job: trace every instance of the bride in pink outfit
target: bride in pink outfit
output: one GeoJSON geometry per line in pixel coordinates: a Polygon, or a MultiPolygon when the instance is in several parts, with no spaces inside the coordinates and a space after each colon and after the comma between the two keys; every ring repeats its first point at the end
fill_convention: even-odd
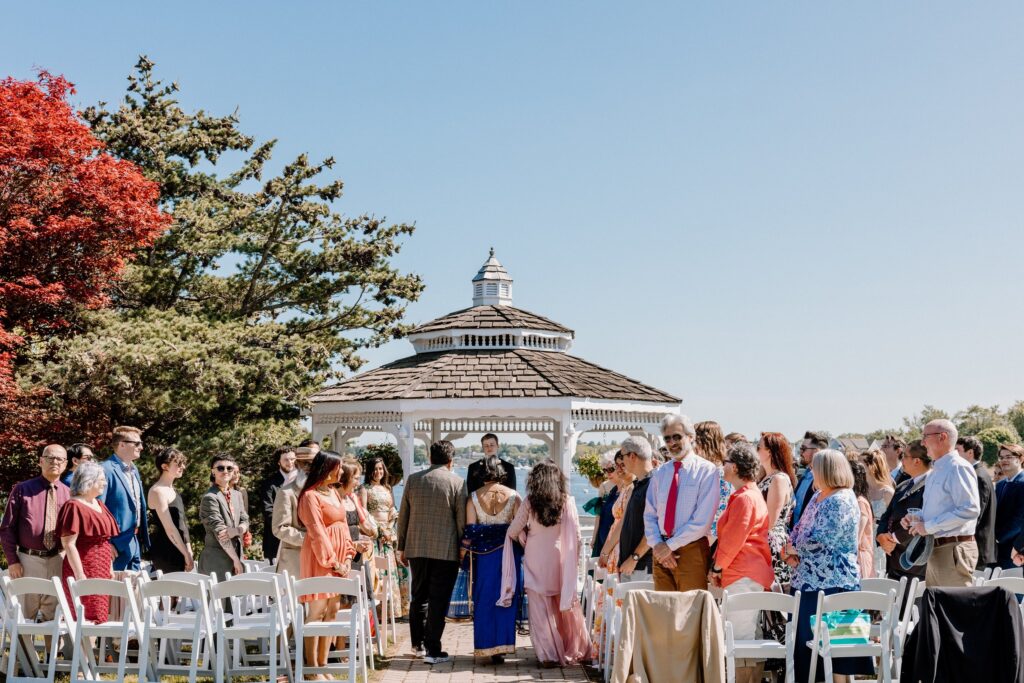
{"type": "Polygon", "coordinates": [[[566,478],[557,466],[549,462],[541,462],[532,469],[528,478],[525,504],[521,505],[508,530],[505,545],[500,606],[509,606],[516,589],[516,574],[512,561],[512,542],[516,541],[524,546],[523,566],[524,584],[527,597],[531,640],[541,666],[550,667],[576,663],[591,658],[591,641],[586,629],[576,590],[580,537],[579,523],[574,500],[568,493],[566,478]]]}

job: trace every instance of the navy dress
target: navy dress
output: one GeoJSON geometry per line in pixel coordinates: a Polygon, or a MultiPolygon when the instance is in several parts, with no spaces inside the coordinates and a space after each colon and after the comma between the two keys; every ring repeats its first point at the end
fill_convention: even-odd
{"type": "Polygon", "coordinates": [[[610,490],[601,500],[600,515],[599,515],[597,531],[592,548],[591,557],[595,557],[599,556],[607,538],[614,520],[612,510],[616,502],[619,495],[619,490],[617,486],[610,490]]]}

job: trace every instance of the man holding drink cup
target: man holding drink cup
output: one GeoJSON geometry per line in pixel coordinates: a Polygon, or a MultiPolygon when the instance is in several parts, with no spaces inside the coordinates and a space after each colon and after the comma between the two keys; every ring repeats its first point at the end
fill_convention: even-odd
{"type": "Polygon", "coordinates": [[[934,539],[933,552],[927,563],[926,580],[929,587],[965,587],[973,585],[973,574],[978,558],[978,548],[974,535],[980,508],[977,478],[972,466],[956,452],[957,429],[949,420],[939,419],[927,423],[922,432],[922,441],[934,465],[924,492],[922,509],[910,509],[900,524],[914,535],[931,535],[934,539]]]}

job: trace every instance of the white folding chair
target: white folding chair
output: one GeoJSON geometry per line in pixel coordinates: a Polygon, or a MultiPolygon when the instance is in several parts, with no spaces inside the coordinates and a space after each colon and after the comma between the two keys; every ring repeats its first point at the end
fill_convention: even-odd
{"type": "Polygon", "coordinates": [[[327,594],[346,596],[352,601],[352,606],[335,614],[333,620],[306,622],[306,609],[298,609],[294,624],[295,640],[295,681],[302,681],[306,675],[341,673],[346,672],[349,681],[354,682],[359,674],[367,681],[367,659],[366,640],[363,634],[365,622],[360,594],[363,590],[361,582],[353,578],[329,577],[314,577],[292,582],[292,591],[298,600],[306,595],[327,594]],[[305,637],[324,637],[331,638],[344,637],[348,638],[347,663],[341,662],[332,665],[329,660],[325,667],[306,667],[304,660],[305,637]]]}
{"type": "Polygon", "coordinates": [[[71,671],[71,680],[76,681],[80,672],[86,673],[89,668],[94,674],[105,673],[116,673],[117,679],[122,682],[129,667],[137,673],[139,667],[128,663],[128,639],[141,639],[142,631],[141,622],[133,590],[126,580],[98,579],[85,579],[78,581],[69,578],[68,582],[76,614],[76,636],[71,671]],[[86,620],[82,597],[99,596],[109,601],[116,599],[121,601],[122,608],[120,616],[98,624],[86,620]],[[118,640],[118,659],[116,665],[106,663],[107,641],[118,640]],[[90,639],[96,639],[98,655],[94,652],[90,639]],[[85,661],[83,666],[83,653],[85,661]]]}
{"type": "Polygon", "coordinates": [[[210,592],[217,632],[215,680],[221,683],[230,683],[232,678],[243,676],[248,677],[266,673],[266,683],[275,683],[281,668],[289,680],[294,680],[289,662],[289,651],[287,635],[283,619],[279,614],[282,608],[280,601],[281,590],[276,580],[256,579],[239,576],[212,586],[210,592]],[[266,599],[267,611],[244,615],[240,614],[242,600],[251,596],[266,599]],[[245,642],[266,643],[266,664],[256,663],[245,653],[245,642]],[[237,612],[228,615],[223,607],[226,599],[237,612]]]}
{"type": "MultiPolygon", "coordinates": [[[[5,597],[4,632],[7,636],[6,661],[6,680],[10,683],[21,683],[53,681],[57,670],[70,671],[72,667],[66,660],[58,661],[61,636],[74,639],[77,625],[68,618],[70,613],[59,576],[48,579],[26,577],[11,579],[5,575],[0,579],[5,597]],[[42,595],[56,599],[57,605],[53,619],[43,622],[24,617],[22,603],[27,595],[42,595]],[[49,650],[45,653],[46,675],[42,671],[34,640],[41,636],[50,641],[49,650]],[[19,665],[23,675],[18,677],[19,665]]],[[[4,641],[0,638],[0,648],[4,648],[4,641]]]]}
{"type": "Polygon", "coordinates": [[[973,574],[975,581],[975,585],[984,585],[984,582],[993,577],[993,568],[986,568],[984,569],[976,569],[973,574]]]}
{"type": "MultiPolygon", "coordinates": [[[[375,670],[375,666],[373,654],[374,649],[371,634],[372,628],[370,610],[367,597],[367,588],[364,571],[353,570],[346,578],[355,581],[361,590],[356,597],[358,604],[358,611],[354,610],[356,604],[338,611],[335,620],[340,621],[347,619],[361,618],[362,622],[359,630],[360,644],[364,657],[368,664],[370,670],[375,670]]],[[[344,656],[336,650],[331,656],[338,658],[344,656]]]]}
{"type": "Polygon", "coordinates": [[[273,571],[273,562],[266,560],[242,560],[242,563],[245,573],[258,572],[273,571]]]}
{"type": "Polygon", "coordinates": [[[1016,567],[1009,569],[1002,569],[997,567],[993,569],[990,578],[994,579],[1007,577],[1012,578],[1024,578],[1024,567],[1016,567]]]}
{"type": "Polygon", "coordinates": [[[397,631],[396,627],[397,603],[401,597],[397,595],[396,574],[393,562],[393,554],[374,556],[374,566],[379,575],[383,577],[384,585],[382,592],[381,615],[379,622],[384,642],[397,642],[397,631]]]}
{"type": "Polygon", "coordinates": [[[602,619],[600,631],[597,636],[600,640],[599,659],[599,665],[602,670],[608,670],[608,661],[610,654],[608,650],[610,642],[610,623],[615,610],[614,593],[617,582],[617,575],[607,572],[601,585],[602,599],[602,619]]]}
{"type": "Polygon", "coordinates": [[[862,591],[853,591],[827,595],[819,592],[812,641],[806,645],[811,649],[810,681],[815,680],[818,655],[824,660],[825,680],[833,680],[832,660],[837,658],[858,657],[879,658],[881,669],[879,680],[883,683],[892,683],[890,652],[892,640],[895,609],[895,590],[885,594],[862,591]],[[823,616],[828,613],[846,610],[867,610],[882,613],[878,640],[865,643],[832,643],[823,616]]]}
{"type": "Polygon", "coordinates": [[[1024,578],[1001,576],[997,578],[989,580],[982,585],[989,586],[993,586],[1002,587],[1014,593],[1018,596],[1018,603],[1023,615],[1024,617],[1024,603],[1020,602],[1020,596],[1024,595],[1024,578]]]}
{"type": "Polygon", "coordinates": [[[604,676],[607,681],[613,669],[618,650],[621,646],[621,626],[623,615],[623,611],[620,605],[623,601],[627,593],[637,590],[654,590],[654,581],[639,580],[617,583],[610,598],[614,606],[608,632],[608,639],[609,647],[605,663],[604,676]]]}
{"type": "MultiPolygon", "coordinates": [[[[193,584],[202,583],[206,589],[207,596],[209,596],[209,588],[217,583],[216,573],[206,574],[195,572],[169,572],[165,574],[157,570],[156,575],[156,580],[178,581],[193,584]]],[[[191,599],[179,599],[173,606],[170,597],[165,597],[160,599],[165,612],[172,612],[179,615],[193,612],[198,608],[191,599]]]]}
{"type": "MultiPolygon", "coordinates": [[[[879,577],[875,578],[861,579],[861,591],[887,594],[891,591],[896,591],[895,604],[897,620],[894,624],[894,628],[898,621],[903,596],[906,590],[907,584],[906,577],[901,577],[900,580],[879,577]]],[[[871,629],[871,636],[877,639],[879,632],[879,626],[878,622],[873,622],[871,629]]]]}
{"type": "Polygon", "coordinates": [[[143,602],[143,628],[139,658],[139,683],[159,682],[164,675],[187,675],[190,683],[195,683],[198,671],[213,672],[214,641],[212,622],[208,606],[208,583],[200,581],[192,583],[162,579],[144,584],[140,589],[143,602]],[[175,599],[180,603],[187,599],[198,608],[189,615],[178,614],[163,608],[175,599]],[[179,647],[182,642],[190,643],[187,665],[181,663],[186,653],[179,647]]]}
{"type": "Polygon", "coordinates": [[[721,606],[721,611],[724,627],[726,650],[727,683],[736,683],[736,659],[784,659],[786,663],[786,683],[794,683],[794,659],[797,621],[796,617],[799,612],[800,592],[791,595],[769,591],[735,594],[731,594],[724,588],[721,606]],[[758,613],[767,611],[783,613],[792,616],[787,622],[784,644],[772,639],[735,639],[732,619],[736,613],[743,611],[754,611],[758,613]]]}
{"type": "Polygon", "coordinates": [[[910,583],[905,594],[906,596],[893,641],[894,679],[898,680],[900,676],[902,661],[906,640],[919,618],[919,614],[915,602],[923,596],[924,591],[927,587],[925,581],[915,577],[910,583]]]}
{"type": "Polygon", "coordinates": [[[598,558],[591,557],[585,561],[583,573],[583,585],[581,593],[581,606],[584,616],[586,628],[589,633],[591,629],[593,621],[594,600],[592,595],[595,582],[594,573],[597,568],[598,558]]]}

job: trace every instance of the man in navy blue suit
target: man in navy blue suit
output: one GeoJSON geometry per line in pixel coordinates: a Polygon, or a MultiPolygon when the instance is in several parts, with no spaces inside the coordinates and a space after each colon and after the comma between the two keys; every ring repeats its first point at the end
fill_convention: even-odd
{"type": "Polygon", "coordinates": [[[1024,459],[1024,447],[1013,444],[1002,444],[999,449],[997,466],[1003,472],[1003,478],[995,485],[995,495],[997,508],[995,529],[998,565],[1004,569],[1012,568],[1014,564],[1012,557],[1014,542],[1024,529],[1024,471],[1022,467],[1024,459]]]}
{"type": "Polygon", "coordinates": [[[116,555],[113,561],[113,570],[139,570],[141,562],[141,549],[149,547],[146,497],[138,470],[133,463],[141,456],[143,448],[140,429],[128,426],[114,428],[112,440],[114,455],[100,463],[106,474],[107,487],[100,499],[112,514],[120,530],[119,534],[111,539],[116,555]]]}

